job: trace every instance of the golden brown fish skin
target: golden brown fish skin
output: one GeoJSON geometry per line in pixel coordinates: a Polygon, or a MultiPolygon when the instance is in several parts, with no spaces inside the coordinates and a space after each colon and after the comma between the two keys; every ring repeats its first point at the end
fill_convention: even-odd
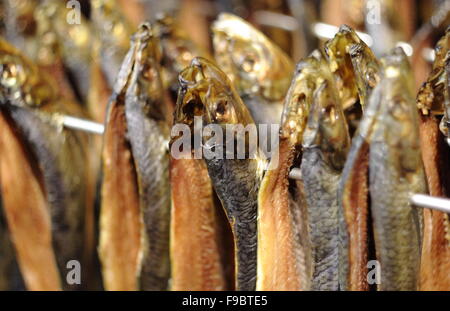
{"type": "Polygon", "coordinates": [[[369,186],[371,197],[371,209],[373,220],[376,254],[381,267],[381,279],[377,290],[417,290],[419,279],[420,257],[423,224],[422,211],[412,206],[409,200],[410,193],[427,193],[427,188],[420,147],[418,115],[413,97],[413,91],[414,87],[408,62],[406,56],[401,48],[396,48],[388,55],[382,59],[383,73],[379,86],[382,92],[381,97],[380,111],[370,140],[369,163],[369,186]]]}
{"type": "MultiPolygon", "coordinates": [[[[51,82],[38,72],[38,68],[5,41],[0,41],[2,72],[0,99],[2,103],[2,112],[10,118],[13,125],[17,130],[42,170],[43,185],[51,219],[52,243],[60,272],[66,271],[66,265],[69,260],[81,260],[81,255],[83,244],[84,217],[87,191],[86,181],[88,175],[86,161],[86,148],[83,134],[64,129],[59,118],[59,114],[66,114],[67,110],[60,95],[51,82]]],[[[66,284],[65,288],[69,289],[77,287],[66,284]]]]}
{"type": "Polygon", "coordinates": [[[362,117],[362,112],[373,88],[377,83],[379,79],[378,71],[379,69],[379,63],[368,46],[361,40],[353,29],[346,25],[342,25],[335,37],[327,42],[325,46],[325,50],[330,64],[331,71],[333,72],[341,100],[343,101],[345,112],[351,135],[355,132],[362,117]]]}
{"type": "Polygon", "coordinates": [[[223,248],[221,241],[222,230],[218,221],[218,211],[214,201],[214,195],[212,186],[205,163],[200,159],[176,159],[172,158],[170,167],[172,199],[171,220],[171,290],[208,291],[229,289],[226,282],[225,271],[223,263],[223,248]]]}
{"type": "MultiPolygon", "coordinates": [[[[450,188],[448,157],[449,157],[449,147],[445,140],[448,133],[448,128],[446,120],[449,113],[450,102],[449,93],[450,88],[449,79],[450,70],[449,59],[448,51],[444,59],[442,59],[442,54],[437,57],[433,67],[437,68],[444,63],[445,86],[437,88],[436,92],[443,91],[444,105],[444,115],[439,126],[439,118],[431,113],[425,115],[420,112],[420,128],[422,157],[424,164],[430,195],[440,197],[448,197],[448,193],[450,188]]],[[[450,268],[450,237],[448,234],[450,228],[448,214],[428,209],[424,209],[424,235],[422,249],[422,253],[420,283],[420,290],[450,290],[450,277],[448,272],[450,268]]],[[[435,98],[433,89],[426,91],[417,96],[418,106],[426,106],[421,101],[437,98],[442,98],[442,94],[436,94],[435,98]],[[430,98],[424,98],[427,94],[430,98]]],[[[442,47],[436,49],[442,53],[442,47]]],[[[439,43],[446,39],[447,34],[439,43]]]]}
{"type": "MultiPolygon", "coordinates": [[[[450,239],[448,236],[448,215],[441,212],[428,209],[424,209],[424,233],[422,251],[420,278],[420,290],[450,290],[450,278],[448,272],[450,268],[450,239]]],[[[439,122],[436,117],[431,115],[421,115],[420,124],[421,145],[422,155],[430,195],[439,197],[448,196],[448,191],[450,184],[448,176],[449,169],[447,161],[449,155],[448,146],[445,141],[443,135],[439,130],[439,122]]]]}
{"type": "Polygon", "coordinates": [[[258,265],[257,290],[305,290],[310,288],[312,273],[307,264],[310,260],[310,245],[307,226],[306,210],[301,193],[301,182],[289,182],[288,175],[291,167],[301,159],[301,145],[308,115],[316,86],[325,79],[324,70],[328,70],[326,61],[319,51],[315,51],[307,58],[298,64],[295,75],[285,99],[279,147],[276,153],[278,157],[273,159],[262,181],[258,197],[258,265]]]}
{"type": "Polygon", "coordinates": [[[98,37],[100,41],[101,59],[102,68],[106,78],[111,88],[113,87],[118,73],[121,67],[122,62],[129,48],[129,39],[133,32],[133,28],[128,22],[125,17],[121,12],[116,1],[112,0],[91,0],[92,29],[98,33],[98,37]]]}
{"type": "Polygon", "coordinates": [[[289,87],[294,68],[293,63],[283,51],[252,26],[237,16],[222,12],[212,26],[213,36],[213,41],[215,57],[219,65],[231,79],[251,113],[256,124],[279,124],[281,116],[284,97],[289,87]]]}
{"type": "MultiPolygon", "coordinates": [[[[204,158],[214,187],[226,213],[233,231],[235,242],[236,290],[254,290],[256,281],[256,266],[257,234],[256,226],[257,196],[263,160],[259,158],[258,149],[251,148],[251,142],[247,139],[243,141],[248,154],[244,159],[237,159],[235,153],[232,159],[223,159],[216,157],[204,158]]],[[[191,65],[180,74],[180,88],[174,123],[183,123],[192,127],[194,116],[201,116],[205,125],[215,124],[225,129],[225,125],[252,125],[253,121],[248,110],[242,102],[227,76],[213,63],[203,58],[197,57],[192,60],[191,65]]],[[[243,136],[232,135],[233,140],[242,141],[243,136]]],[[[204,144],[211,143],[209,139],[204,138],[204,144]]],[[[224,156],[227,151],[223,144],[223,148],[224,156]]]]}
{"type": "Polygon", "coordinates": [[[5,213],[3,210],[3,206],[0,207],[0,291],[15,290],[25,290],[25,285],[19,269],[16,253],[13,246],[12,237],[11,233],[8,230],[8,226],[5,213]]]}
{"type": "Polygon", "coordinates": [[[445,92],[445,64],[450,45],[450,26],[446,31],[445,35],[437,42],[435,49],[435,59],[433,63],[432,70],[426,82],[420,87],[417,97],[417,104],[423,115],[431,114],[440,115],[444,114],[445,108],[443,104],[445,100],[444,96],[445,92]]]}
{"type": "Polygon", "coordinates": [[[357,84],[350,54],[350,48],[356,44],[363,46],[365,46],[365,44],[357,35],[353,29],[346,25],[342,25],[335,37],[327,42],[325,46],[325,51],[328,57],[331,71],[334,74],[339,95],[343,103],[344,109],[351,107],[359,99],[357,84]]]}
{"type": "MultiPolygon", "coordinates": [[[[138,256],[134,262],[138,288],[145,290],[163,290],[167,289],[170,271],[169,254],[170,191],[169,184],[169,158],[167,147],[169,131],[164,111],[162,83],[160,77],[158,41],[153,32],[152,26],[144,22],[133,36],[130,50],[125,59],[118,77],[111,103],[112,110],[115,105],[124,108],[125,117],[126,139],[130,145],[129,150],[124,152],[129,152],[135,167],[136,180],[130,175],[130,183],[137,182],[139,196],[138,217],[135,206],[128,207],[134,210],[135,222],[143,222],[141,244],[136,246],[138,256]]],[[[114,246],[114,240],[108,240],[108,227],[106,227],[102,247],[105,252],[109,245],[114,246]]],[[[104,261],[115,260],[104,256],[104,261]]],[[[105,213],[109,208],[104,203],[105,213]]],[[[103,197],[110,195],[104,191],[103,197]]],[[[126,273],[118,269],[118,274],[126,273]]],[[[122,135],[118,140],[125,140],[122,135]]],[[[112,155],[116,157],[121,155],[112,155]]]]}
{"type": "Polygon", "coordinates": [[[380,63],[368,46],[364,42],[360,41],[358,44],[354,44],[350,46],[349,52],[352,62],[356,85],[358,90],[358,95],[360,103],[364,110],[369,99],[373,89],[378,83],[380,79],[379,75],[380,67],[380,63]]]}

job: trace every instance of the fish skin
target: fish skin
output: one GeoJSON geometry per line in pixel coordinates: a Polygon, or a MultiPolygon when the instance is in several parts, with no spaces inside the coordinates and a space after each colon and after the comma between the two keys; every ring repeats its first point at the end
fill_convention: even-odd
{"type": "MultiPolygon", "coordinates": [[[[437,56],[434,62],[432,71],[426,83],[432,86],[434,81],[440,81],[434,84],[435,88],[428,88],[417,96],[417,107],[429,107],[428,102],[436,102],[443,97],[444,115],[441,120],[432,112],[425,115],[426,109],[420,109],[420,138],[422,156],[430,195],[438,197],[448,197],[450,186],[448,158],[449,154],[449,147],[445,139],[449,132],[447,120],[450,110],[450,59],[448,49],[449,30],[438,43],[436,49],[437,56]],[[445,84],[442,89],[442,75],[444,75],[445,84]],[[439,79],[433,78],[437,75],[439,79]]],[[[424,227],[420,278],[420,290],[450,290],[450,276],[448,272],[450,268],[450,233],[449,214],[429,209],[424,209],[424,227]]]]}
{"type": "Polygon", "coordinates": [[[365,43],[360,39],[352,28],[346,25],[342,25],[339,29],[334,38],[326,42],[325,47],[325,52],[328,57],[330,65],[330,68],[336,80],[336,85],[345,110],[350,107],[359,99],[355,75],[350,54],[350,47],[356,44],[361,46],[365,46],[365,43]]]}
{"type": "Polygon", "coordinates": [[[445,63],[448,58],[447,54],[450,47],[450,26],[446,30],[445,35],[436,43],[435,52],[435,59],[433,63],[432,69],[427,79],[420,88],[417,95],[417,106],[423,115],[431,114],[436,115],[441,115],[445,113],[446,108],[444,104],[445,102],[445,89],[446,85],[445,81],[446,77],[445,68],[445,63]]]}
{"type": "Polygon", "coordinates": [[[295,66],[286,54],[259,31],[242,19],[229,13],[221,13],[212,26],[214,51],[218,64],[230,78],[238,90],[239,94],[250,111],[256,124],[279,124],[282,111],[284,97],[288,90],[295,66]]]}
{"type": "Polygon", "coordinates": [[[145,241],[140,280],[142,290],[167,290],[170,273],[169,248],[170,198],[169,169],[169,157],[167,145],[169,140],[169,129],[165,119],[162,90],[158,54],[154,51],[159,47],[150,24],[144,22],[133,37],[136,52],[134,67],[130,77],[125,99],[125,111],[127,123],[128,136],[137,173],[141,207],[145,229],[145,241]]]}
{"type": "Polygon", "coordinates": [[[428,193],[420,150],[418,115],[416,110],[413,95],[413,84],[410,78],[410,70],[407,58],[402,49],[398,48],[393,50],[390,54],[382,59],[383,73],[382,80],[378,86],[381,90],[381,96],[380,111],[371,138],[369,156],[369,184],[376,251],[376,255],[381,267],[381,282],[378,286],[378,290],[416,290],[418,285],[423,224],[422,212],[419,208],[411,206],[409,199],[410,193],[428,193]]]}
{"type": "Polygon", "coordinates": [[[371,58],[365,56],[371,53],[364,54],[364,46],[358,44],[350,46],[350,53],[356,76],[356,82],[358,86],[358,94],[360,103],[364,102],[364,114],[352,139],[352,143],[342,173],[338,189],[339,204],[340,222],[339,252],[340,256],[339,281],[341,290],[362,291],[368,290],[367,276],[368,244],[369,184],[368,180],[369,168],[369,150],[370,138],[379,113],[381,90],[372,89],[378,84],[381,64],[376,59],[370,62],[371,58]]]}
{"type": "Polygon", "coordinates": [[[363,110],[366,106],[374,87],[378,84],[380,78],[379,75],[380,65],[378,60],[368,46],[362,41],[358,43],[350,46],[349,51],[355,77],[355,82],[357,87],[359,100],[363,110]]]}
{"type": "Polygon", "coordinates": [[[171,266],[172,270],[171,277],[171,290],[208,291],[230,289],[226,279],[223,253],[225,249],[221,242],[224,231],[220,226],[218,210],[222,206],[216,206],[212,184],[204,161],[200,159],[179,159],[171,158],[170,170],[172,198],[171,221],[171,266]]]}
{"type": "Polygon", "coordinates": [[[328,79],[323,81],[314,93],[314,98],[302,142],[303,150],[301,165],[302,180],[304,187],[305,200],[307,205],[308,221],[312,252],[312,274],[311,290],[339,290],[338,278],[339,264],[339,221],[337,188],[348,150],[350,146],[350,138],[342,107],[332,80],[328,79]]]}
{"type": "Polygon", "coordinates": [[[13,290],[13,291],[25,289],[25,285],[20,272],[13,245],[11,239],[12,238],[8,230],[7,224],[3,210],[3,206],[0,206],[0,291],[6,291],[13,290]]]}
{"type": "MultiPolygon", "coordinates": [[[[257,225],[257,197],[261,174],[262,161],[255,150],[256,158],[251,158],[250,154],[244,159],[235,159],[205,158],[209,175],[227,216],[233,232],[235,242],[236,290],[254,290],[256,282],[257,225]]],[[[192,59],[191,65],[180,74],[180,90],[175,115],[175,123],[184,123],[192,126],[192,121],[194,114],[202,116],[204,124],[217,124],[223,126],[227,124],[241,124],[245,126],[253,124],[253,121],[248,110],[242,102],[227,76],[213,63],[201,57],[192,59]],[[188,109],[191,104],[196,105],[198,110],[188,109]]],[[[234,139],[242,139],[242,137],[234,137],[234,139]]],[[[227,150],[223,150],[225,154],[227,150]]]]}
{"type": "MultiPolygon", "coordinates": [[[[130,159],[133,159],[139,198],[139,218],[142,223],[141,242],[138,258],[136,263],[137,287],[146,290],[167,290],[170,272],[169,247],[170,200],[169,171],[169,156],[167,146],[169,135],[168,123],[165,117],[162,93],[162,83],[160,78],[159,55],[156,51],[158,44],[151,25],[143,22],[132,38],[131,47],[124,61],[115,85],[113,99],[109,105],[121,106],[125,113],[126,135],[125,139],[129,142],[130,159]]],[[[106,230],[101,248],[106,251],[108,243],[114,242],[107,239],[106,230]]],[[[108,258],[104,257],[105,264],[108,258]]]]}
{"type": "Polygon", "coordinates": [[[262,181],[258,196],[258,265],[257,290],[307,290],[311,288],[312,271],[311,258],[311,243],[308,228],[308,219],[302,181],[289,181],[288,176],[291,168],[301,160],[301,146],[309,112],[313,99],[313,95],[317,85],[330,76],[327,63],[323,55],[318,51],[314,51],[310,56],[297,64],[295,75],[287,94],[284,105],[281,126],[280,142],[274,157],[271,161],[262,181]],[[328,76],[324,75],[324,70],[328,70],[328,76]]]}
{"type": "Polygon", "coordinates": [[[342,101],[350,131],[352,137],[356,130],[362,117],[362,113],[365,108],[368,99],[373,88],[379,80],[378,71],[379,65],[378,61],[368,46],[361,40],[353,29],[346,25],[342,25],[334,38],[328,41],[325,45],[325,52],[328,58],[331,70],[334,76],[339,94],[342,101]]]}
{"type": "MultiPolygon", "coordinates": [[[[50,83],[38,74],[38,69],[27,59],[21,56],[20,53],[1,40],[0,45],[3,53],[2,60],[5,80],[2,81],[2,90],[0,99],[3,103],[3,110],[12,120],[36,159],[41,170],[46,196],[50,210],[53,246],[60,273],[65,273],[67,261],[76,260],[82,262],[81,257],[83,245],[83,230],[84,209],[86,202],[86,187],[85,182],[87,174],[85,164],[86,152],[83,135],[63,128],[58,115],[67,111],[58,99],[58,94],[54,92],[50,83]],[[14,84],[8,84],[7,70],[10,78],[15,74],[14,84]],[[20,94],[16,92],[21,92],[19,97],[13,97],[9,94],[20,94]]],[[[77,287],[66,284],[65,288],[72,289],[77,287]]]]}

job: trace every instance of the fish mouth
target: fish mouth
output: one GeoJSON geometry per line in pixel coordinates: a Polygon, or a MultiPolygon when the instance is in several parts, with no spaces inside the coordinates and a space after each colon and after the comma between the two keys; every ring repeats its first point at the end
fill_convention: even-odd
{"type": "Polygon", "coordinates": [[[179,74],[179,82],[180,86],[174,119],[175,123],[185,123],[193,129],[195,117],[201,117],[205,124],[216,124],[224,126],[228,124],[239,124],[246,125],[254,122],[253,121],[247,109],[239,97],[230,80],[225,73],[218,68],[213,62],[201,57],[197,57],[192,60],[190,65],[179,74]]]}

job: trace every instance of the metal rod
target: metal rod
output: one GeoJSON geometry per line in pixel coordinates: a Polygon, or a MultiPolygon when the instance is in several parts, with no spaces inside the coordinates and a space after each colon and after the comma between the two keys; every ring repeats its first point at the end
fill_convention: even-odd
{"type": "MultiPolygon", "coordinates": [[[[68,128],[82,131],[94,134],[102,135],[104,132],[104,125],[100,123],[95,122],[79,118],[77,118],[66,115],[62,117],[63,119],[63,125],[68,128]]],[[[413,194],[410,199],[411,200],[411,204],[427,208],[438,210],[443,212],[450,213],[450,200],[421,194],[413,194]]],[[[301,170],[298,168],[293,168],[289,173],[289,178],[296,180],[301,180],[301,170]]]]}
{"type": "Polygon", "coordinates": [[[414,194],[410,197],[410,201],[412,205],[420,206],[426,208],[430,208],[436,210],[447,213],[450,213],[450,200],[448,199],[440,198],[422,194],[414,194]]]}
{"type": "Polygon", "coordinates": [[[94,134],[102,135],[104,132],[104,126],[103,124],[84,119],[64,115],[63,117],[62,115],[62,120],[64,127],[71,129],[78,130],[94,134]]]}

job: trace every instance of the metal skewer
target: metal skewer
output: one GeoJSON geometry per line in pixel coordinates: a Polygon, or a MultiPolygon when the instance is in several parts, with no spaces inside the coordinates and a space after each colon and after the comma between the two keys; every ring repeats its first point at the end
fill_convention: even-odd
{"type": "Polygon", "coordinates": [[[65,127],[71,129],[83,131],[89,133],[101,135],[104,133],[104,126],[103,124],[84,119],[63,115],[62,118],[62,122],[64,126],[65,127]]]}
{"type": "Polygon", "coordinates": [[[410,200],[411,204],[419,206],[436,210],[450,214],[450,200],[448,199],[440,198],[422,194],[413,194],[410,198],[410,200]]]}

